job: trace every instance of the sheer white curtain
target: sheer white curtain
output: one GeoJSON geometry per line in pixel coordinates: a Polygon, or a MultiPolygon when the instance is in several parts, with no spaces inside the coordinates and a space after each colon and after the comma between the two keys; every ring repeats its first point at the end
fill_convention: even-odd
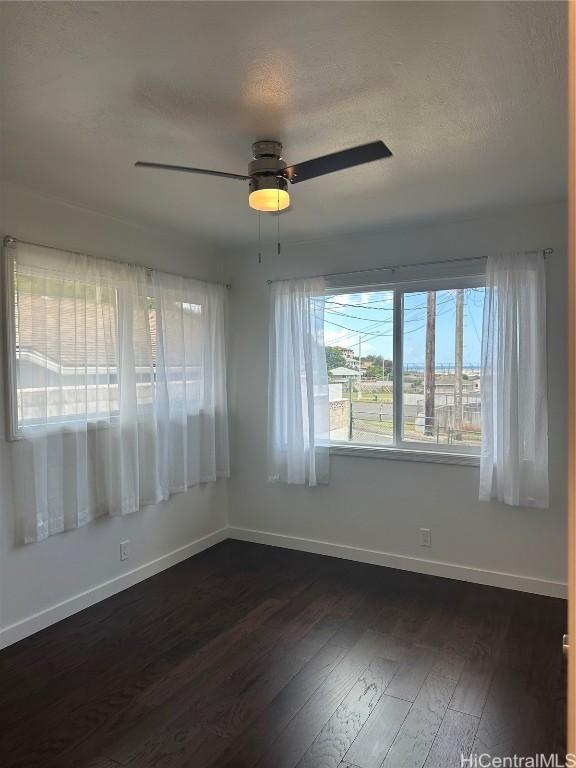
{"type": "Polygon", "coordinates": [[[164,499],[171,493],[182,491],[199,482],[213,481],[229,474],[229,467],[225,354],[225,287],[155,272],[153,293],[156,301],[158,349],[156,392],[156,428],[158,443],[157,471],[159,494],[164,499]]]}
{"type": "Polygon", "coordinates": [[[482,443],[480,481],[480,500],[495,499],[509,505],[547,508],[548,504],[548,431],[547,406],[546,303],[546,287],[544,261],[541,255],[512,254],[489,257],[487,267],[482,342],[481,396],[482,418],[482,443]]]}
{"type": "Polygon", "coordinates": [[[15,396],[13,470],[22,536],[28,543],[82,525],[102,515],[122,515],[167,498],[172,493],[228,474],[228,459],[224,329],[224,287],[155,272],[140,267],[19,243],[11,246],[8,260],[13,291],[15,396]]]}
{"type": "Polygon", "coordinates": [[[324,343],[324,279],[283,280],[271,286],[271,309],[269,347],[268,459],[269,480],[311,486],[329,481],[329,408],[328,381],[324,343]]]}

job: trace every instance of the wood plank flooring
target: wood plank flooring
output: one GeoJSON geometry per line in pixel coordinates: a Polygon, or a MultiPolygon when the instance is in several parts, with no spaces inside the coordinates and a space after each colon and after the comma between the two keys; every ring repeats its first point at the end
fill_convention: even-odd
{"type": "Polygon", "coordinates": [[[566,622],[564,601],[236,541],[228,541],[0,652],[0,763],[3,768],[372,768],[452,768],[460,765],[460,754],[487,753],[497,756],[564,752],[565,672],[560,645],[566,622]]]}

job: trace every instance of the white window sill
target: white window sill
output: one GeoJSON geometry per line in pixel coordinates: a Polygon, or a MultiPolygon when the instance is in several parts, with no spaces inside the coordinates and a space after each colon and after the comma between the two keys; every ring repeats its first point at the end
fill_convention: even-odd
{"type": "Polygon", "coordinates": [[[356,456],[354,457],[419,462],[423,462],[469,466],[480,466],[480,455],[469,453],[452,453],[444,451],[416,450],[401,448],[343,444],[331,443],[330,448],[330,455],[337,455],[356,456]]]}

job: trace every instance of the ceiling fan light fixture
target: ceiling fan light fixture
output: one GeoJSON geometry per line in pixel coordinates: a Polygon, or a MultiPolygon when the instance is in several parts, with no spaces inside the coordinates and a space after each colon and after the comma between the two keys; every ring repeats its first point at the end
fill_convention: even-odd
{"type": "Polygon", "coordinates": [[[287,190],[288,183],[285,179],[274,176],[261,176],[259,177],[253,177],[250,182],[249,206],[253,209],[260,212],[270,212],[272,213],[284,210],[290,206],[290,196],[287,190]]]}
{"type": "Polygon", "coordinates": [[[336,152],[294,165],[288,167],[282,156],[282,143],[275,140],[258,140],[252,146],[253,158],[248,167],[248,175],[194,167],[164,164],[145,161],[135,162],[136,166],[214,176],[250,182],[249,205],[253,210],[272,213],[286,210],[290,205],[290,196],[288,192],[288,182],[292,185],[349,168],[352,168],[392,156],[390,149],[380,140],[336,152]]]}
{"type": "Polygon", "coordinates": [[[259,189],[250,193],[249,198],[249,206],[253,209],[260,212],[275,212],[284,210],[290,206],[290,198],[289,194],[286,190],[278,189],[259,189]]]}

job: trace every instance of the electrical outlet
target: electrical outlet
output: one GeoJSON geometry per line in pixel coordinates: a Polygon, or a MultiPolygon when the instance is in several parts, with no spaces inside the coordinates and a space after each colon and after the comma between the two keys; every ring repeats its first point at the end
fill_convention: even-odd
{"type": "Polygon", "coordinates": [[[120,560],[123,561],[127,560],[129,556],[129,540],[125,540],[120,543],[120,560]]]}
{"type": "Polygon", "coordinates": [[[431,530],[426,528],[420,528],[420,546],[425,547],[432,547],[431,536],[431,530]]]}

